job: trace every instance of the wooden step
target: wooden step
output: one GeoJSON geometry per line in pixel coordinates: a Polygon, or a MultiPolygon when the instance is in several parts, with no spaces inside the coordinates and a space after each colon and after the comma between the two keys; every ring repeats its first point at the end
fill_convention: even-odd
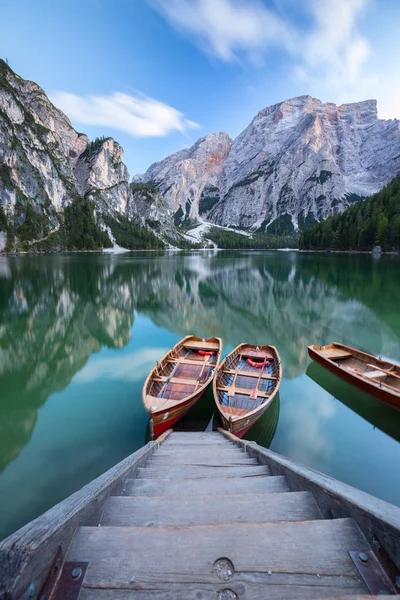
{"type": "Polygon", "coordinates": [[[217,440],[213,441],[204,441],[200,440],[197,442],[189,442],[189,440],[183,440],[180,442],[173,440],[170,441],[166,440],[163,444],[164,451],[171,448],[175,452],[185,452],[185,448],[189,448],[190,446],[194,449],[199,448],[213,448],[220,449],[224,448],[228,449],[234,447],[234,444],[228,441],[226,442],[217,440]]]}
{"type": "Polygon", "coordinates": [[[158,600],[170,598],[181,600],[200,598],[207,600],[222,598],[246,598],[246,600],[332,597],[368,594],[348,553],[348,550],[367,551],[370,547],[352,519],[338,519],[294,522],[175,527],[82,527],[78,529],[67,553],[66,561],[89,561],[90,565],[86,573],[79,600],[118,600],[134,598],[158,600]],[[231,590],[230,594],[221,595],[223,590],[231,590]]]}
{"type": "Polygon", "coordinates": [[[231,448],[236,446],[228,440],[220,439],[195,439],[197,440],[184,439],[168,438],[163,442],[162,447],[166,449],[171,447],[178,448],[184,446],[193,446],[193,448],[204,447],[212,447],[219,446],[217,447],[231,448]]]}
{"type": "Polygon", "coordinates": [[[123,495],[130,496],[140,496],[147,495],[151,496],[198,495],[245,494],[290,492],[285,476],[251,476],[236,479],[224,478],[179,479],[177,480],[168,478],[152,479],[127,479],[124,484],[123,495]]]}
{"type": "Polygon", "coordinates": [[[165,450],[171,447],[175,448],[192,446],[195,449],[203,447],[216,447],[225,448],[229,449],[233,447],[235,448],[235,444],[234,444],[228,440],[214,439],[203,439],[191,440],[183,438],[184,439],[178,439],[174,438],[172,439],[168,439],[163,442],[162,446],[165,450]]]}
{"type": "Polygon", "coordinates": [[[134,526],[145,527],[207,525],[217,525],[229,523],[264,523],[269,522],[314,520],[323,518],[311,492],[295,492],[293,493],[256,494],[250,496],[245,494],[227,495],[217,501],[214,496],[202,496],[130,497],[115,496],[110,497],[106,504],[101,520],[101,526],[134,526]]]}
{"type": "Polygon", "coordinates": [[[176,467],[170,467],[166,469],[157,468],[153,467],[139,468],[136,473],[136,477],[145,479],[172,478],[189,478],[193,479],[207,477],[246,477],[258,475],[259,476],[270,476],[270,470],[268,466],[256,465],[248,465],[233,467],[217,466],[181,465],[176,467]]]}
{"type": "Polygon", "coordinates": [[[227,446],[201,444],[194,447],[184,447],[177,451],[174,447],[169,448],[167,445],[162,444],[154,454],[154,456],[167,457],[173,457],[182,455],[191,456],[219,456],[223,457],[228,456],[232,456],[249,457],[248,453],[243,451],[241,448],[232,444],[227,446]]]}
{"type": "Polygon", "coordinates": [[[173,430],[168,437],[168,439],[178,437],[187,437],[191,439],[194,439],[199,436],[216,437],[224,439],[226,438],[218,431],[177,431],[173,430]]]}
{"type": "Polygon", "coordinates": [[[213,431],[209,432],[203,431],[194,432],[176,431],[174,430],[167,438],[167,440],[178,440],[180,441],[185,439],[188,440],[221,440],[228,441],[223,435],[218,432],[213,431]]]}
{"type": "Polygon", "coordinates": [[[197,461],[199,460],[218,459],[219,463],[223,466],[226,460],[239,460],[243,461],[252,460],[248,453],[245,453],[239,450],[207,448],[199,448],[197,452],[193,449],[186,449],[178,452],[173,450],[171,452],[163,451],[155,452],[152,457],[152,460],[164,460],[174,462],[178,462],[182,461],[187,462],[191,460],[197,461]]]}
{"type": "Polygon", "coordinates": [[[207,457],[203,456],[195,458],[194,457],[176,456],[172,458],[168,457],[158,457],[155,455],[146,462],[146,465],[155,467],[159,466],[167,469],[174,466],[183,465],[189,465],[216,466],[214,467],[227,466],[231,467],[235,466],[254,465],[259,465],[258,459],[254,458],[239,457],[225,458],[222,460],[217,456],[213,456],[207,457]]]}

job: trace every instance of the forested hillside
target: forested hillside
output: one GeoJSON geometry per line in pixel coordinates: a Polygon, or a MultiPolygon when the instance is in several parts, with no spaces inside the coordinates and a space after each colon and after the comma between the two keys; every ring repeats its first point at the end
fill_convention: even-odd
{"type": "Polygon", "coordinates": [[[400,176],[397,176],[390,184],[376,194],[351,206],[340,215],[334,215],[305,231],[301,235],[299,245],[300,249],[313,250],[370,250],[376,245],[380,245],[384,251],[396,250],[400,249],[400,176]]]}
{"type": "Polygon", "coordinates": [[[250,236],[214,227],[207,231],[206,238],[217,244],[218,247],[224,249],[266,249],[289,248],[297,248],[298,242],[296,236],[284,236],[264,235],[254,233],[250,236]]]}

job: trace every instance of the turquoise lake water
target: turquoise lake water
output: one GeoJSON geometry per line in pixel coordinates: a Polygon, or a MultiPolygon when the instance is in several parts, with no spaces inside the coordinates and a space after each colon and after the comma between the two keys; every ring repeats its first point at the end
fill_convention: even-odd
{"type": "MultiPolygon", "coordinates": [[[[378,260],[366,255],[308,254],[293,252],[242,252],[150,253],[117,255],[78,254],[8,257],[0,257],[0,538],[6,536],[143,445],[147,440],[147,414],[142,405],[141,390],[145,377],[155,363],[179,339],[190,332],[201,337],[218,336],[224,340],[224,355],[241,342],[276,345],[281,354],[284,375],[278,399],[245,437],[400,506],[400,414],[342,382],[309,359],[306,345],[339,341],[400,362],[400,258],[385,255],[378,260]]],[[[210,390],[180,426],[184,428],[205,428],[214,416],[214,404],[210,390]]]]}

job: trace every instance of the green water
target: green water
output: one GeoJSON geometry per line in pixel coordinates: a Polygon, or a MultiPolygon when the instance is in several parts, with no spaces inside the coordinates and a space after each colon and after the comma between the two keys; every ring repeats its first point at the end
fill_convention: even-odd
{"type": "MultiPolygon", "coordinates": [[[[400,259],[386,256],[376,261],[369,256],[323,255],[276,252],[191,253],[103,255],[65,255],[0,257],[0,538],[8,534],[76,490],[146,442],[147,416],[141,402],[141,387],[150,368],[178,339],[187,334],[223,337],[225,354],[242,341],[276,344],[282,359],[284,375],[279,397],[246,437],[400,506],[400,413],[385,407],[331,375],[308,359],[307,344],[340,341],[400,362],[400,259]]],[[[213,397],[209,391],[181,426],[189,428],[205,428],[214,415],[213,397]]]]}

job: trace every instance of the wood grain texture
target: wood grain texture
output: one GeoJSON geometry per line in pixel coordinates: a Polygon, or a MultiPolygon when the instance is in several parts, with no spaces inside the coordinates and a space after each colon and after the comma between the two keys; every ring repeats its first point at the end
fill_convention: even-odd
{"type": "Polygon", "coordinates": [[[251,477],[236,479],[220,479],[210,478],[179,480],[165,478],[156,480],[150,479],[126,479],[123,495],[133,495],[138,496],[147,495],[152,496],[189,495],[208,494],[212,495],[231,494],[247,494],[285,492],[289,491],[289,488],[284,477],[264,477],[255,476],[251,477]]]}
{"type": "Polygon", "coordinates": [[[260,461],[260,463],[270,466],[273,475],[282,475],[286,476],[291,491],[308,490],[312,492],[325,518],[330,519],[345,517],[350,517],[354,519],[367,539],[372,546],[375,537],[377,537],[396,566],[400,571],[400,508],[377,498],[332,478],[322,473],[299,464],[290,459],[259,446],[254,442],[249,443],[221,429],[221,434],[234,442],[260,461]]]}
{"type": "Polygon", "coordinates": [[[169,439],[174,440],[180,438],[194,439],[202,438],[207,439],[216,438],[220,439],[221,437],[220,433],[217,431],[174,431],[170,435],[169,439]]]}
{"type": "MultiPolygon", "coordinates": [[[[287,585],[265,584],[247,580],[245,583],[228,583],[219,585],[195,584],[169,584],[167,589],[161,584],[155,584],[151,590],[134,589],[130,590],[124,589],[94,589],[83,587],[78,600],[230,600],[228,596],[224,595],[224,590],[228,589],[233,591],[241,600],[286,600],[290,598],[294,600],[322,600],[326,598],[333,600],[383,600],[388,596],[373,596],[353,593],[343,596],[346,592],[341,585],[317,588],[312,586],[303,585],[296,588],[287,585]]],[[[400,596],[391,596],[392,600],[400,600],[400,596]]]]}
{"type": "Polygon", "coordinates": [[[152,589],[155,584],[163,583],[167,590],[169,584],[219,584],[223,583],[213,568],[215,562],[223,557],[228,558],[233,564],[233,574],[228,584],[249,581],[262,583],[266,586],[275,584],[292,586],[307,585],[322,588],[330,585],[342,587],[343,591],[366,592],[348,553],[348,548],[356,548],[360,551],[369,550],[369,544],[351,519],[339,519],[284,523],[219,525],[207,526],[151,528],[103,527],[81,527],[75,536],[68,552],[67,560],[86,560],[91,563],[84,581],[86,586],[130,589],[130,578],[135,577],[135,585],[142,589],[152,589]]]}
{"type": "Polygon", "coordinates": [[[148,461],[147,466],[162,466],[167,468],[182,465],[190,465],[217,466],[221,466],[221,462],[225,466],[233,466],[256,465],[260,464],[257,458],[246,458],[243,454],[243,457],[239,456],[234,458],[224,458],[222,462],[218,456],[203,457],[191,457],[184,454],[171,457],[156,456],[148,461]]]}
{"type": "Polygon", "coordinates": [[[243,494],[232,495],[227,494],[217,501],[214,496],[201,495],[195,496],[139,497],[127,497],[115,496],[108,499],[100,522],[102,526],[135,526],[146,527],[204,525],[216,525],[228,523],[243,523],[317,520],[323,517],[311,493],[307,492],[297,492],[295,493],[253,494],[249,495],[243,494]]]}
{"type": "Polygon", "coordinates": [[[213,438],[209,440],[202,438],[196,439],[192,441],[187,438],[180,439],[175,438],[170,441],[164,443],[167,445],[165,447],[169,449],[172,448],[178,450],[180,448],[183,450],[182,446],[189,446],[193,448],[204,447],[214,448],[217,447],[229,448],[235,446],[227,440],[224,440],[220,435],[221,439],[213,438]]]}
{"type": "Polygon", "coordinates": [[[255,476],[266,476],[270,475],[270,470],[268,466],[262,465],[248,465],[236,467],[227,467],[222,465],[217,467],[213,466],[203,466],[181,465],[177,467],[171,467],[167,469],[159,469],[148,466],[149,467],[137,469],[137,479],[158,479],[162,478],[175,479],[192,479],[208,477],[227,478],[235,478],[255,476]]]}
{"type": "Polygon", "coordinates": [[[334,342],[326,346],[320,346],[312,345],[308,347],[309,356],[339,377],[376,398],[382,402],[398,409],[400,408],[400,381],[396,376],[400,376],[400,366],[378,358],[351,347],[334,342]],[[387,372],[392,371],[387,376],[386,382],[365,377],[365,373],[372,369],[379,369],[387,372]],[[349,355],[342,360],[336,360],[329,354],[332,352],[340,352],[341,350],[345,352],[349,355]]]}
{"type": "Polygon", "coordinates": [[[222,458],[227,457],[233,457],[250,458],[250,456],[240,448],[236,447],[232,443],[231,447],[219,446],[215,447],[206,445],[197,447],[185,447],[178,451],[178,454],[174,447],[167,447],[160,449],[155,452],[154,457],[178,458],[179,453],[185,457],[195,457],[193,458],[204,457],[217,456],[222,458]]]}
{"type": "Polygon", "coordinates": [[[163,438],[155,442],[150,442],[145,446],[119,463],[72,495],[49,510],[41,516],[28,524],[9,537],[0,544],[0,597],[7,592],[10,599],[18,598],[22,595],[33,580],[40,586],[59,547],[65,553],[76,530],[80,525],[98,523],[105,502],[111,493],[118,493],[125,478],[129,476],[134,476],[136,469],[144,465],[148,458],[168,436],[169,432],[165,433],[163,438]]]}

